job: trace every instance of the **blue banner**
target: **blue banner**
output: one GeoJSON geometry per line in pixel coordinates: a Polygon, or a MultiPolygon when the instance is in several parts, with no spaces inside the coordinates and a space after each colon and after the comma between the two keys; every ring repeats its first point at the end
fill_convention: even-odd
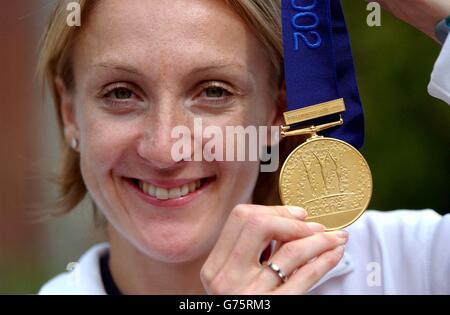
{"type": "MultiPolygon", "coordinates": [[[[364,121],[362,105],[359,95],[348,33],[341,5],[339,0],[282,0],[282,17],[286,87],[287,91],[288,110],[294,110],[341,98],[345,101],[346,111],[341,114],[344,121],[344,125],[324,131],[324,135],[342,140],[359,149],[364,145],[364,121]]],[[[303,125],[315,125],[338,120],[340,116],[337,114],[309,121],[303,125]]]]}

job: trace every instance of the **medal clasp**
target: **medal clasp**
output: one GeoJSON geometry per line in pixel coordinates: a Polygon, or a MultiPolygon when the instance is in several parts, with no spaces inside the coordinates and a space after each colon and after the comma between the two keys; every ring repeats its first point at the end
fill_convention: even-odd
{"type": "Polygon", "coordinates": [[[317,133],[323,130],[324,130],[338,126],[343,124],[343,120],[341,116],[339,121],[332,122],[316,126],[314,125],[304,128],[294,130],[290,131],[290,126],[281,126],[281,130],[280,134],[282,138],[290,136],[306,135],[307,134],[311,135],[311,137],[318,137],[317,133]]]}
{"type": "Polygon", "coordinates": [[[317,118],[344,112],[345,110],[345,106],[344,99],[340,98],[335,100],[330,101],[283,113],[286,126],[281,126],[281,130],[280,133],[282,138],[289,136],[306,135],[311,135],[312,138],[319,137],[317,133],[323,130],[335,127],[343,124],[343,120],[341,115],[339,115],[340,120],[315,126],[313,125],[303,128],[292,130],[290,125],[311,120],[317,118]]]}

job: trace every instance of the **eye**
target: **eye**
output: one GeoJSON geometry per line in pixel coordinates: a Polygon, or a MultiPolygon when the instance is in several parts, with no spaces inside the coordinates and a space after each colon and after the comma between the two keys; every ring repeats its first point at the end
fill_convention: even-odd
{"type": "Polygon", "coordinates": [[[141,93],[133,91],[140,90],[132,84],[124,82],[118,82],[110,85],[103,90],[98,96],[102,101],[102,103],[106,110],[116,113],[122,114],[127,113],[134,112],[138,109],[142,108],[142,103],[143,99],[139,95],[141,93]]]}
{"type": "Polygon", "coordinates": [[[205,81],[200,84],[195,95],[193,106],[199,110],[218,110],[227,108],[234,104],[239,94],[232,85],[226,82],[222,81],[205,81]]]}
{"type": "Polygon", "coordinates": [[[209,98],[220,98],[231,95],[228,91],[223,88],[219,86],[210,86],[212,87],[207,87],[204,91],[204,95],[209,98]]]}
{"type": "Polygon", "coordinates": [[[226,99],[232,97],[234,94],[232,89],[226,84],[222,82],[218,81],[209,81],[211,82],[206,82],[201,85],[201,91],[199,95],[200,99],[202,99],[206,101],[218,101],[226,99]]]}
{"type": "Polygon", "coordinates": [[[123,87],[117,87],[115,88],[114,88],[105,95],[106,97],[123,100],[133,98],[134,94],[130,89],[123,87]]]}

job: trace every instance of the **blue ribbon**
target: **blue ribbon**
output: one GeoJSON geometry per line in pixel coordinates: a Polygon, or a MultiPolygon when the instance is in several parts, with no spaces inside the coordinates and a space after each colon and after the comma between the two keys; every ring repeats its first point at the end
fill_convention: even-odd
{"type": "MultiPolygon", "coordinates": [[[[342,126],[326,130],[324,134],[329,137],[340,139],[359,149],[363,146],[364,138],[364,117],[356,80],[349,38],[340,0],[282,0],[282,15],[285,73],[288,106],[288,110],[294,110],[341,98],[345,101],[346,111],[341,114],[344,121],[342,126]]],[[[338,120],[340,115],[336,114],[308,121],[308,125],[315,125],[338,120]]]]}

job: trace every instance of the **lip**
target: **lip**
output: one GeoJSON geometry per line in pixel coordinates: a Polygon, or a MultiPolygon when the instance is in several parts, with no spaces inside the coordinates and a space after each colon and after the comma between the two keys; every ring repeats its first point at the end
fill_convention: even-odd
{"type": "MultiPolygon", "coordinates": [[[[133,184],[131,179],[123,178],[126,184],[132,191],[134,193],[138,195],[138,197],[146,203],[157,207],[164,208],[179,208],[185,206],[203,194],[210,186],[215,180],[215,178],[204,183],[202,187],[193,192],[181,197],[174,199],[161,200],[144,193],[140,188],[133,184]]],[[[166,187],[170,188],[180,186],[173,183],[181,183],[186,180],[182,180],[164,181],[157,181],[162,184],[173,185],[171,186],[166,186],[158,185],[158,186],[166,188],[166,187]]],[[[190,179],[186,181],[189,183],[194,180],[190,179]]],[[[156,181],[152,180],[152,184],[156,181]]],[[[150,181],[144,180],[148,183],[150,181]]]]}

